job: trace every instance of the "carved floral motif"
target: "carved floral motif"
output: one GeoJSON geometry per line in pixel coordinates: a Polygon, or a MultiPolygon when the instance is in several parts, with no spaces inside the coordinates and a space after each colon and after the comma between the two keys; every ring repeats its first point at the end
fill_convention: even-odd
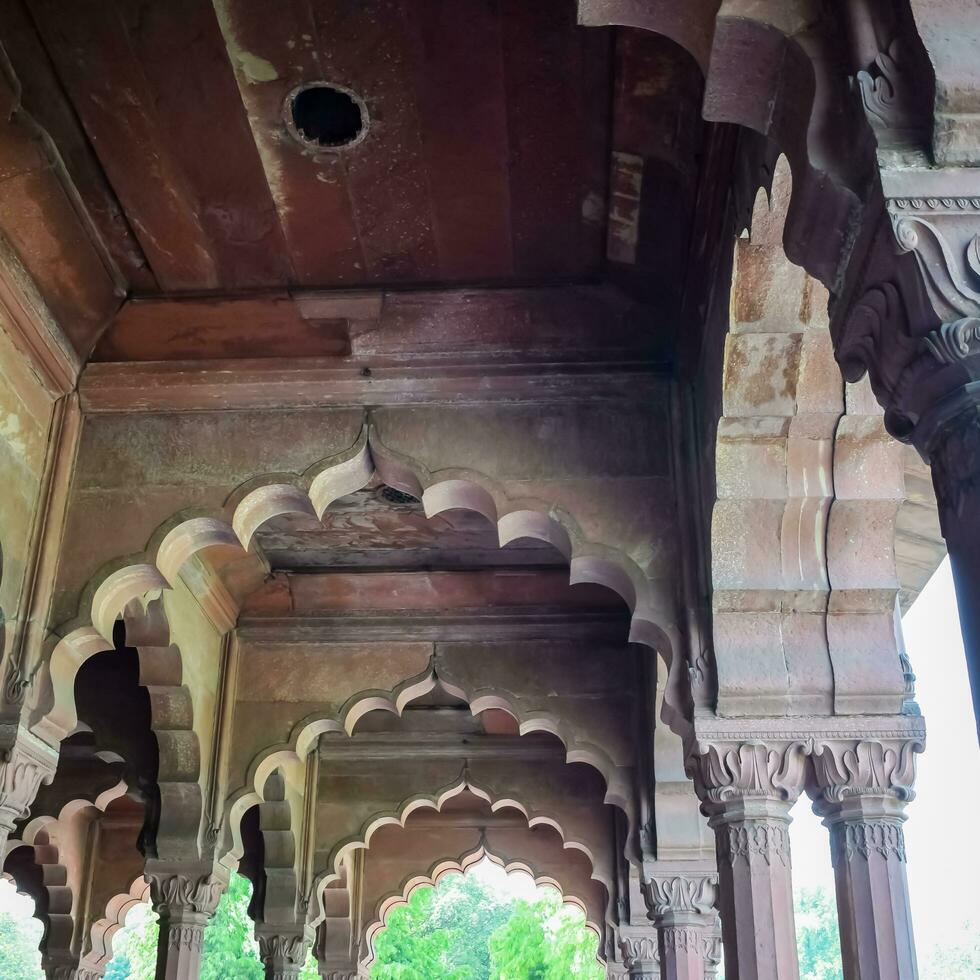
{"type": "Polygon", "coordinates": [[[699,956],[704,956],[705,942],[703,930],[687,927],[672,927],[661,928],[662,941],[665,949],[677,953],[695,954],[699,956]]]}
{"type": "Polygon", "coordinates": [[[305,962],[308,944],[307,938],[301,934],[264,934],[260,933],[258,937],[261,959],[265,962],[271,961],[292,964],[300,966],[305,962]]]}
{"type": "Polygon", "coordinates": [[[11,832],[17,822],[27,817],[42,782],[51,782],[57,763],[57,751],[24,731],[14,734],[13,744],[0,757],[0,831],[11,832]]]}

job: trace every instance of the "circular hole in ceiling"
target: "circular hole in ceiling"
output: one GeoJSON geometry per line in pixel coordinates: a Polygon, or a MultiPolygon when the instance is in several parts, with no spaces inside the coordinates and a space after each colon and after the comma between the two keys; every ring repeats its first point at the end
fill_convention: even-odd
{"type": "Polygon", "coordinates": [[[391,504],[400,505],[409,505],[419,503],[418,498],[411,494],[386,485],[382,488],[381,493],[382,498],[391,504]]]}
{"type": "Polygon", "coordinates": [[[365,133],[367,112],[363,102],[351,92],[326,83],[313,83],[294,90],[286,100],[286,122],[293,136],[309,147],[327,149],[339,149],[359,142],[365,133]]]}

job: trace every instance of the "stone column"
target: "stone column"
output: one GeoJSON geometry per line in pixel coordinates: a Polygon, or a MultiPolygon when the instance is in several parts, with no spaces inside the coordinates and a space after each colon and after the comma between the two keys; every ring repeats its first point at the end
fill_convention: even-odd
{"type": "Polygon", "coordinates": [[[718,878],[716,871],[657,871],[647,872],[647,879],[644,883],[644,893],[651,918],[658,930],[659,954],[662,980],[703,980],[706,974],[706,965],[717,923],[716,905],[718,878]]]}
{"type": "Polygon", "coordinates": [[[215,911],[226,886],[226,881],[216,875],[212,867],[198,864],[176,865],[148,860],[146,873],[153,907],[160,917],[156,980],[199,980],[205,928],[215,911]]]}
{"type": "Polygon", "coordinates": [[[722,959],[722,936],[720,919],[716,915],[716,923],[706,943],[705,964],[705,980],[716,980],[722,959]]]}
{"type": "Polygon", "coordinates": [[[57,767],[58,751],[26,729],[14,723],[8,725],[0,724],[0,856],[4,853],[6,844],[17,823],[27,818],[42,783],[50,783],[57,767]]]}
{"type": "Polygon", "coordinates": [[[887,740],[843,740],[820,744],[814,753],[814,808],[830,831],[832,860],[835,874],[844,980],[913,980],[918,976],[910,910],[903,829],[905,804],[914,797],[915,754],[923,749],[923,738],[887,740]]]}
{"type": "Polygon", "coordinates": [[[759,741],[698,743],[699,754],[692,759],[692,770],[704,812],[715,832],[726,974],[727,980],[800,980],[794,920],[789,831],[790,810],[802,790],[808,746],[803,741],[774,739],[765,743],[759,741]]]}
{"type": "Polygon", "coordinates": [[[661,972],[658,937],[654,926],[648,927],[621,927],[619,941],[624,966],[626,967],[629,980],[660,980],[661,972]]]}
{"type": "MultiPolygon", "coordinates": [[[[941,525],[951,562],[979,736],[980,732],[980,546],[980,391],[980,380],[972,382],[972,390],[946,403],[949,418],[943,418],[941,413],[934,418],[933,430],[922,448],[930,460],[941,525]]],[[[973,336],[977,353],[971,358],[976,376],[980,379],[980,319],[974,319],[973,336]]]]}
{"type": "Polygon", "coordinates": [[[256,931],[260,949],[260,957],[264,965],[266,980],[297,980],[304,965],[312,942],[312,935],[305,930],[282,932],[271,931],[266,927],[258,927],[256,931]]]}

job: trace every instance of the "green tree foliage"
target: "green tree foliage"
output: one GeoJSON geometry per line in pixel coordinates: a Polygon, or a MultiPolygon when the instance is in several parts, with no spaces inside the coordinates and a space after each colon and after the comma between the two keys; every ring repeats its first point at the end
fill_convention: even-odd
{"type": "Polygon", "coordinates": [[[602,980],[604,972],[596,960],[597,938],[585,925],[580,912],[563,905],[557,891],[543,890],[535,903],[500,897],[478,878],[471,876],[452,876],[443,879],[435,888],[417,888],[407,904],[396,908],[375,943],[375,960],[371,975],[372,980],[602,980]]]}
{"type": "MultiPolygon", "coordinates": [[[[242,876],[232,873],[228,888],[220,900],[216,911],[206,930],[202,957],[201,980],[262,980],[264,972],[259,956],[258,944],[254,939],[254,926],[247,911],[251,895],[251,884],[242,876]]],[[[116,935],[113,945],[115,955],[106,972],[106,980],[154,980],[159,929],[158,917],[145,905],[132,911],[123,929],[116,935]]],[[[315,961],[311,954],[301,975],[302,980],[317,980],[315,961]]]]}
{"type": "Polygon", "coordinates": [[[536,902],[517,901],[508,922],[491,936],[492,980],[603,980],[606,973],[596,960],[597,938],[583,923],[581,913],[563,904],[558,893],[548,888],[536,902]]]}
{"type": "Polygon", "coordinates": [[[802,888],[796,896],[795,911],[798,949],[799,953],[801,980],[842,980],[842,974],[836,905],[834,897],[825,888],[802,888]]]}
{"type": "Polygon", "coordinates": [[[0,911],[0,976],[7,980],[39,980],[42,976],[38,946],[42,931],[42,925],[31,918],[32,910],[30,901],[25,899],[26,904],[22,915],[16,912],[0,911]]]}

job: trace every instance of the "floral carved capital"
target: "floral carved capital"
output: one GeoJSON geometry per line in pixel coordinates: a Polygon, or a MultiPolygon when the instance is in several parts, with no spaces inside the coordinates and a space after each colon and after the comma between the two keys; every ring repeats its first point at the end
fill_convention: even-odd
{"type": "MultiPolygon", "coordinates": [[[[226,886],[225,882],[211,872],[197,874],[180,871],[148,871],[146,875],[154,909],[163,916],[172,916],[187,913],[197,914],[207,918],[213,915],[226,886]]],[[[189,929],[197,928],[196,924],[186,923],[189,929]]]]}
{"type": "Polygon", "coordinates": [[[827,804],[839,804],[850,798],[865,796],[889,797],[903,803],[914,799],[916,755],[924,749],[924,735],[901,740],[887,740],[881,739],[828,741],[817,744],[813,753],[813,769],[820,800],[827,804]]]}
{"type": "Polygon", "coordinates": [[[6,750],[0,751],[0,829],[10,833],[17,822],[26,818],[42,783],[50,783],[56,771],[58,752],[28,732],[20,731],[13,736],[12,743],[6,750]]]}
{"type": "Polygon", "coordinates": [[[661,917],[669,913],[688,913],[704,915],[712,914],[718,896],[718,878],[716,873],[692,873],[668,875],[653,874],[643,884],[643,890],[649,912],[653,917],[661,917]]]}
{"type": "Polygon", "coordinates": [[[638,966],[651,963],[659,963],[659,954],[658,941],[656,935],[647,935],[643,936],[636,936],[620,937],[620,948],[624,963],[631,971],[638,966]]]}
{"type": "Polygon", "coordinates": [[[301,933],[264,933],[260,932],[257,937],[260,949],[260,958],[267,963],[288,964],[298,966],[302,966],[305,961],[310,942],[310,938],[301,933]]]}
{"type": "Polygon", "coordinates": [[[795,801],[804,787],[806,760],[811,750],[810,744],[803,740],[788,740],[766,744],[760,741],[704,743],[698,744],[698,752],[689,758],[689,768],[698,788],[702,801],[708,806],[746,799],[766,799],[785,802],[795,801]]]}

